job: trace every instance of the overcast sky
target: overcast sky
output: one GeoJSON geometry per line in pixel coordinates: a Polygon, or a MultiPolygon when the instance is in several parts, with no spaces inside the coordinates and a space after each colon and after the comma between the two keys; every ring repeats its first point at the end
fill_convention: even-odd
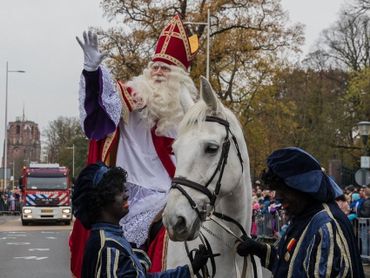
{"type": "MultiPolygon", "coordinates": [[[[0,142],[2,147],[4,136],[5,84],[6,74],[6,61],[9,61],[9,70],[25,70],[27,73],[9,73],[8,121],[14,121],[17,116],[21,116],[24,105],[26,118],[39,124],[41,132],[47,127],[49,121],[54,120],[61,116],[78,116],[78,85],[83,59],[82,52],[75,40],[75,35],[79,35],[89,26],[109,27],[109,23],[103,18],[99,0],[0,0],[0,142]]],[[[306,54],[321,31],[329,26],[336,20],[340,7],[346,0],[282,0],[283,8],[289,12],[291,22],[300,22],[305,24],[306,43],[303,49],[306,54]]],[[[1,146],[1,156],[3,150],[1,146]]]]}

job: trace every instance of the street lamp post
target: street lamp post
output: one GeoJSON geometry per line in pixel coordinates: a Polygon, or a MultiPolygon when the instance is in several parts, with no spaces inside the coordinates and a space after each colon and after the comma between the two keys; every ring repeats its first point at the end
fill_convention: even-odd
{"type": "Polygon", "coordinates": [[[13,159],[14,160],[10,163],[12,166],[12,178],[13,176],[12,183],[12,187],[14,190],[15,186],[15,160],[13,159]]]}
{"type": "Polygon", "coordinates": [[[360,136],[361,136],[364,148],[364,153],[366,156],[369,155],[369,150],[367,146],[368,138],[370,134],[370,121],[362,121],[357,124],[359,131],[360,136]]]}
{"type": "Polygon", "coordinates": [[[367,145],[368,141],[368,138],[370,134],[370,122],[368,121],[362,121],[357,124],[357,125],[360,137],[361,137],[363,145],[363,150],[364,154],[361,158],[360,168],[355,174],[355,179],[357,183],[361,186],[367,186],[370,182],[370,170],[369,172],[370,166],[370,154],[369,149],[367,145]]]}
{"type": "Polygon", "coordinates": [[[13,190],[15,186],[15,162],[13,159],[13,166],[12,164],[13,168],[13,172],[12,170],[13,178],[12,184],[13,186],[13,190]]]}
{"type": "Polygon", "coordinates": [[[8,62],[6,62],[6,81],[5,100],[5,119],[4,124],[5,122],[4,129],[4,163],[3,167],[4,173],[4,184],[3,182],[4,189],[5,191],[7,180],[7,135],[7,127],[8,103],[8,74],[12,72],[19,73],[25,73],[25,71],[23,70],[9,70],[8,66],[8,62]]]}
{"type": "Polygon", "coordinates": [[[207,12],[207,22],[184,22],[184,24],[195,25],[202,25],[207,27],[207,39],[206,62],[206,76],[207,80],[209,80],[210,68],[209,64],[210,62],[210,10],[208,7],[207,12]]]}
{"type": "Polygon", "coordinates": [[[67,149],[72,149],[72,177],[76,176],[75,175],[75,146],[73,143],[72,147],[67,147],[67,149]]]}

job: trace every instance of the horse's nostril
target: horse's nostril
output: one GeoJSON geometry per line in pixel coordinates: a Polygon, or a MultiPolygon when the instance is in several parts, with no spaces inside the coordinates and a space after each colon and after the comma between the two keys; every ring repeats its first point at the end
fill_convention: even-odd
{"type": "Polygon", "coordinates": [[[180,216],[178,216],[177,221],[177,222],[174,228],[177,232],[181,232],[185,230],[186,228],[186,221],[184,217],[180,216]]]}

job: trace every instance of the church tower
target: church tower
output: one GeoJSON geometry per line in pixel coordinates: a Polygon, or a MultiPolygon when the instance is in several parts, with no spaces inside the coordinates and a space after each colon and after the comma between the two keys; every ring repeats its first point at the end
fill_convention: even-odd
{"type": "Polygon", "coordinates": [[[8,139],[7,166],[11,169],[12,173],[14,168],[14,177],[17,178],[19,177],[22,167],[26,165],[28,166],[31,162],[40,162],[41,145],[40,140],[40,132],[37,123],[25,119],[24,112],[22,118],[18,117],[15,122],[9,122],[8,129],[8,139]]]}

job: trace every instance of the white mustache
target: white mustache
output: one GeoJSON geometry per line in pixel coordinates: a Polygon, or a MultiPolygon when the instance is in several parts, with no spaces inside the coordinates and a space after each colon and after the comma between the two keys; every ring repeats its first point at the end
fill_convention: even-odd
{"type": "Polygon", "coordinates": [[[157,75],[153,77],[154,81],[159,82],[167,81],[167,78],[163,76],[159,76],[157,75]]]}

